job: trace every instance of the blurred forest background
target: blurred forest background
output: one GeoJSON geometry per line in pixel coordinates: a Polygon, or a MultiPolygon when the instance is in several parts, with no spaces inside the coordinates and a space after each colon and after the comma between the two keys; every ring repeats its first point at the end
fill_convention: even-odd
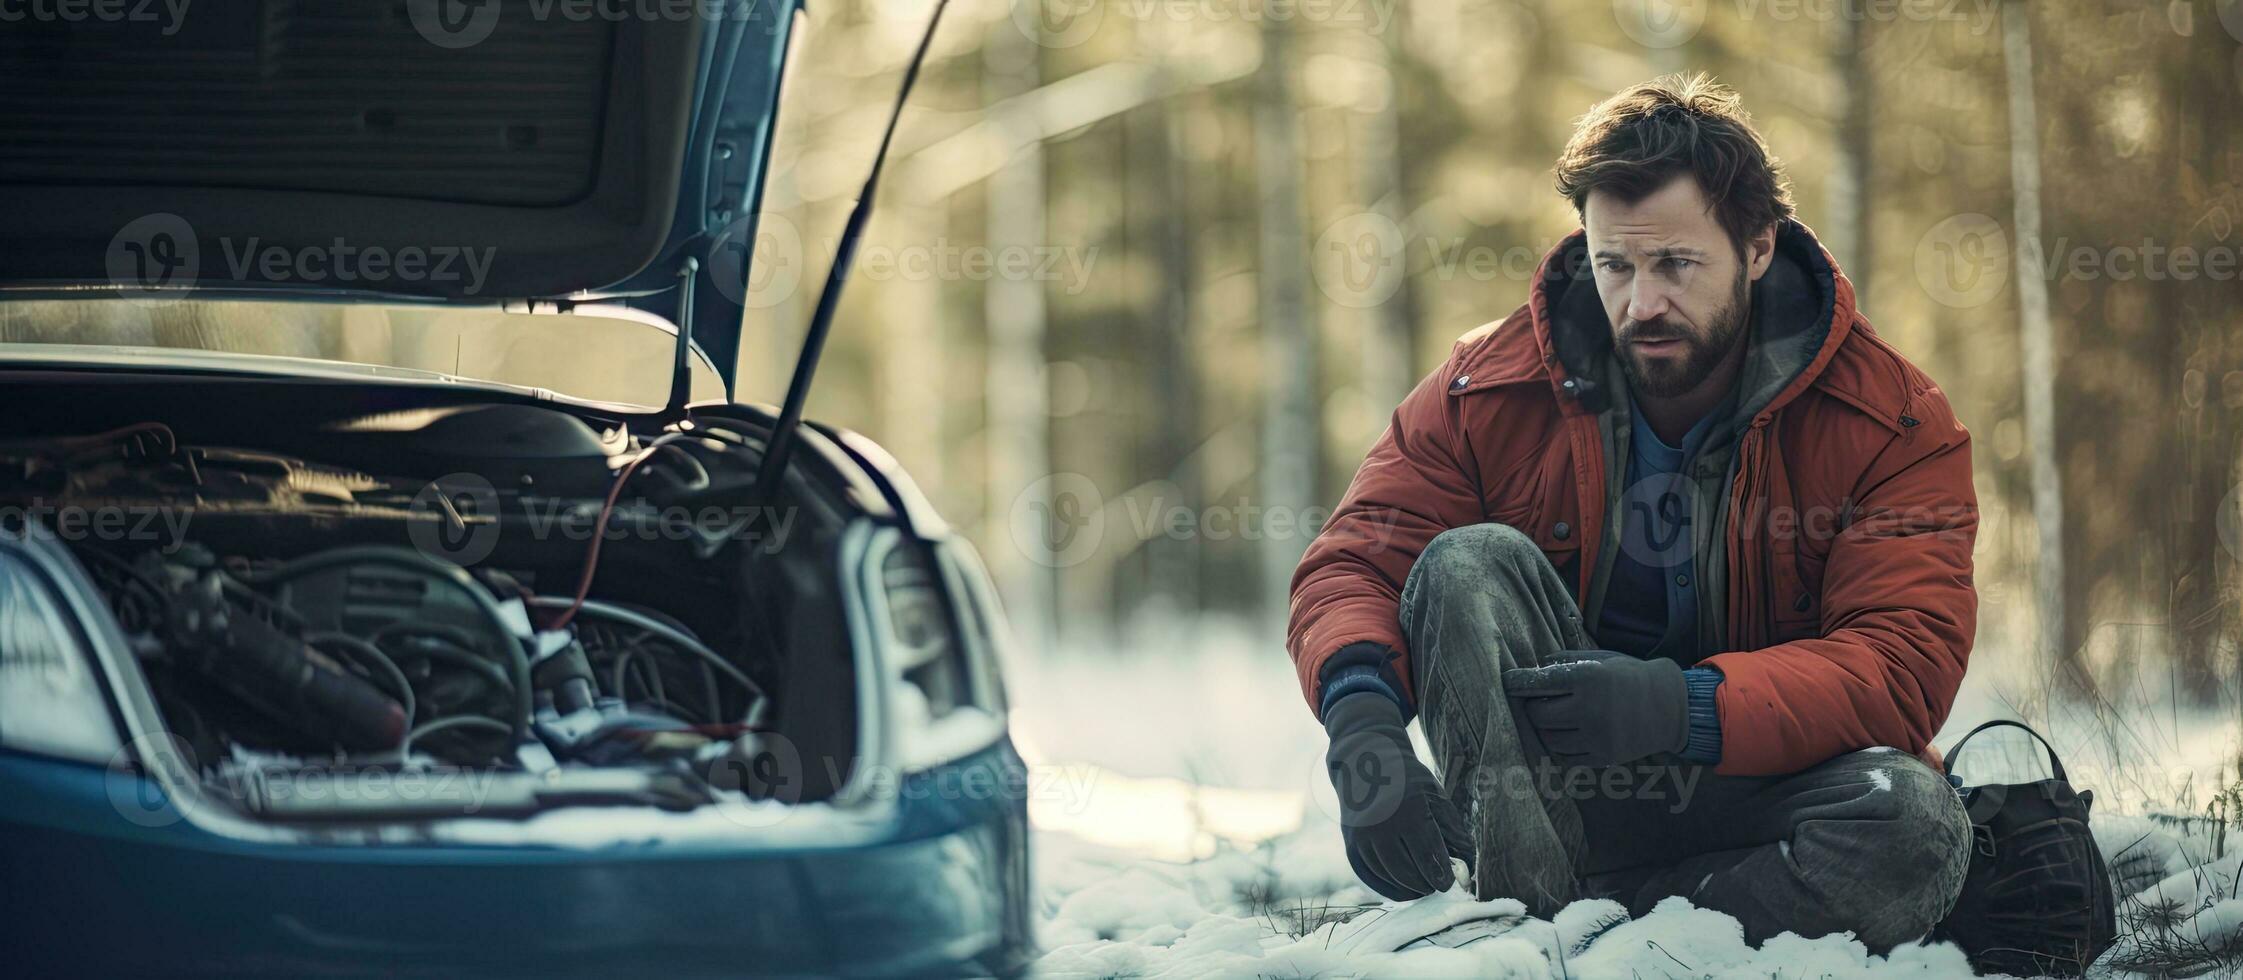
{"type": "MultiPolygon", "coordinates": [[[[887,184],[809,411],[883,442],[984,555],[1030,645],[1189,642],[1182,630],[1225,617],[1247,623],[1278,657],[1286,577],[1396,403],[1460,335],[1522,303],[1540,254],[1578,223],[1548,174],[1575,117],[1619,87],[1669,71],[1708,70],[1736,88],[1791,175],[1803,218],[1836,254],[1879,332],[1939,380],[1977,440],[1982,646],[2033,651],[2057,691],[2149,683],[2204,701],[2238,674],[2238,440],[2243,438],[2243,124],[2243,0],[955,0],[900,133],[887,184]]],[[[740,378],[744,400],[776,401],[908,53],[932,5],[926,0],[820,0],[797,44],[757,261],[740,378]]]]}

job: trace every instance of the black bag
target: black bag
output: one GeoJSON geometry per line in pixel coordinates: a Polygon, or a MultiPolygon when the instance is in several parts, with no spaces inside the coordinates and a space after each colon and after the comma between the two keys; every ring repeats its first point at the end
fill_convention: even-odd
{"type": "Polygon", "coordinates": [[[2027,725],[1998,719],[1973,728],[1946,753],[1947,768],[1952,773],[1967,741],[1987,728],[2006,725],[2023,729],[2048,750],[2053,778],[2035,783],[1975,786],[1959,789],[1972,826],[1973,848],[1967,875],[1958,903],[1935,932],[1935,937],[1956,943],[1980,972],[2030,976],[2078,976],[2112,943],[2115,932],[2114,889],[2103,858],[2088,828],[2092,792],[2073,790],[2052,747],[2027,725]]]}

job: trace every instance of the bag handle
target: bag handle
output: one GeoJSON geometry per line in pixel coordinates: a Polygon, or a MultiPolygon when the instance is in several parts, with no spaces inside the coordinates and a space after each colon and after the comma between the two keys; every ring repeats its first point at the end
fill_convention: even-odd
{"type": "Polygon", "coordinates": [[[2054,778],[2069,783],[2068,777],[2055,750],[2037,731],[2019,721],[2008,719],[1995,719],[1978,725],[1959,739],[1945,754],[1948,772],[1953,772],[1964,747],[1974,736],[1988,729],[2001,726],[2014,727],[2025,732],[2042,745],[2047,752],[2054,778]]]}

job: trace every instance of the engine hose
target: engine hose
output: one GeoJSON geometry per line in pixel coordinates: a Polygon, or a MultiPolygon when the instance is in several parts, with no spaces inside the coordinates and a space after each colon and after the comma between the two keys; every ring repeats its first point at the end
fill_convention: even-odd
{"type": "Polygon", "coordinates": [[[282,563],[275,567],[241,576],[252,582],[276,583],[345,564],[378,564],[411,571],[460,589],[487,618],[500,648],[507,653],[516,709],[509,723],[511,736],[517,746],[528,740],[528,728],[534,709],[534,693],[530,677],[530,640],[516,636],[495,599],[462,566],[434,559],[412,549],[379,545],[353,545],[329,549],[282,563]]]}

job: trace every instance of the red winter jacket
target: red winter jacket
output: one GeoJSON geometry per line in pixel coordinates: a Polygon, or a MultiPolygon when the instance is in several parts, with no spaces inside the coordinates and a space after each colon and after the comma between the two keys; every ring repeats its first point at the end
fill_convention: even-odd
{"type": "MultiPolygon", "coordinates": [[[[1876,335],[1856,309],[1853,287],[1803,225],[1787,221],[1778,234],[1778,258],[1755,288],[1755,357],[1792,360],[1756,407],[1739,441],[1726,504],[1726,651],[1703,659],[1726,676],[1718,691],[1724,774],[1793,773],[1848,751],[1889,744],[1938,761],[1928,743],[1951,707],[1974,636],[1976,605],[1971,563],[1977,516],[1967,434],[1936,384],[1876,335]]],[[[1505,523],[1529,535],[1584,599],[1608,531],[1607,466],[1598,417],[1613,393],[1599,390],[1612,340],[1575,232],[1544,259],[1527,304],[1502,321],[1474,331],[1402,402],[1294,575],[1288,645],[1313,711],[1323,661],[1349,643],[1368,640],[1400,651],[1399,679],[1409,685],[1408,647],[1398,622],[1399,592],[1418,554],[1444,529],[1486,522],[1505,523]]]]}

